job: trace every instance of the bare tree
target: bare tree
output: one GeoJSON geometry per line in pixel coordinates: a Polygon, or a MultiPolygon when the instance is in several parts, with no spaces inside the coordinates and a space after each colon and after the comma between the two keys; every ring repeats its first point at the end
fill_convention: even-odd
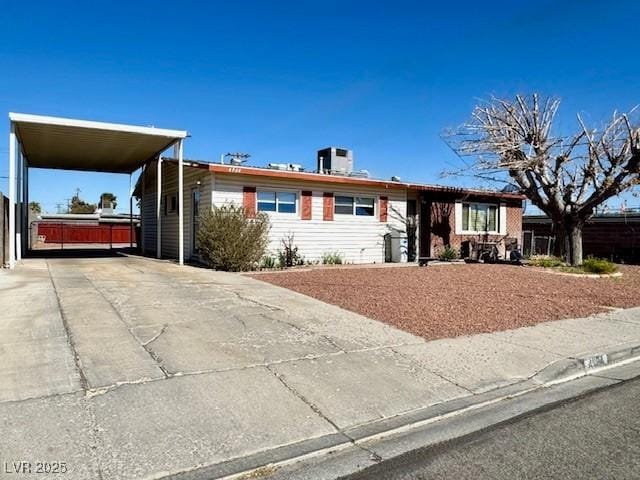
{"type": "Polygon", "coordinates": [[[602,129],[588,128],[578,114],[578,132],[571,136],[553,136],[552,127],[560,102],[558,98],[540,98],[536,93],[529,97],[517,96],[514,101],[494,98],[475,107],[469,122],[447,136],[448,142],[457,153],[464,157],[469,156],[473,159],[464,168],[478,178],[515,184],[530,201],[550,217],[562,242],[562,252],[569,265],[581,265],[583,259],[582,232],[585,222],[593,215],[596,208],[620,193],[631,190],[640,183],[640,127],[630,119],[635,109],[628,114],[614,113],[602,129]]]}

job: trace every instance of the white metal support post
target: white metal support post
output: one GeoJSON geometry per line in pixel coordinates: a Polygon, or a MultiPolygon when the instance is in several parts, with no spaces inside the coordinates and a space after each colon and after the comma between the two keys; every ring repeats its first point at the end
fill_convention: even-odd
{"type": "Polygon", "coordinates": [[[9,268],[14,268],[16,259],[16,224],[15,220],[16,206],[16,155],[17,151],[15,127],[11,122],[9,138],[9,268]]]}
{"type": "Polygon", "coordinates": [[[145,231],[144,227],[143,214],[142,216],[144,206],[145,194],[145,190],[146,172],[147,164],[145,163],[142,167],[140,178],[141,186],[141,195],[139,212],[140,238],[138,239],[140,252],[144,257],[145,251],[145,244],[144,237],[145,231]]]}
{"type": "Polygon", "coordinates": [[[161,224],[162,218],[161,213],[162,185],[162,158],[163,157],[159,156],[157,162],[157,185],[156,192],[157,196],[156,201],[156,256],[159,260],[161,257],[161,224]]]}
{"type": "Polygon", "coordinates": [[[16,260],[19,262],[22,258],[22,249],[23,219],[24,221],[23,212],[23,175],[24,171],[23,166],[23,159],[20,150],[19,142],[16,142],[16,162],[17,160],[16,169],[16,217],[15,221],[16,229],[16,238],[15,242],[16,254],[16,260]]]}
{"type": "Polygon", "coordinates": [[[134,248],[133,247],[134,228],[133,227],[133,215],[132,211],[133,205],[133,198],[132,177],[132,173],[130,173],[129,178],[129,217],[130,229],[129,233],[130,239],[130,249],[134,248]]]}
{"type": "Polygon", "coordinates": [[[28,196],[28,171],[27,158],[21,152],[23,169],[23,184],[22,188],[23,196],[23,206],[22,210],[23,216],[22,241],[22,256],[26,255],[30,243],[31,229],[30,231],[29,218],[30,212],[28,196]]]}
{"type": "Polygon", "coordinates": [[[184,196],[183,167],[183,141],[181,138],[174,147],[174,151],[177,150],[178,166],[178,195],[179,237],[178,254],[179,265],[184,265],[184,196]]]}

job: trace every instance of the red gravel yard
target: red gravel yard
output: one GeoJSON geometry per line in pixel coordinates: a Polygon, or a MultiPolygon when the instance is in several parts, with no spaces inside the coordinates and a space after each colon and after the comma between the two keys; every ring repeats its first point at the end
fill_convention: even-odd
{"type": "Polygon", "coordinates": [[[616,278],[583,278],[546,273],[534,268],[505,265],[465,264],[461,265],[436,265],[425,267],[371,268],[337,268],[257,274],[253,278],[279,285],[390,324],[428,339],[433,339],[516,328],[550,320],[586,316],[615,307],[625,308],[640,305],[640,267],[625,266],[619,267],[624,276],[616,278]]]}

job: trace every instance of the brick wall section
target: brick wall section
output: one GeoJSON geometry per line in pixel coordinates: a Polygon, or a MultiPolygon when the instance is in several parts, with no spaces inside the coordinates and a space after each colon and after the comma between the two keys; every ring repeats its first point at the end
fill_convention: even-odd
{"type": "Polygon", "coordinates": [[[334,198],[333,193],[329,192],[323,192],[323,221],[333,221],[334,217],[334,198]]]}
{"type": "MultiPolygon", "coordinates": [[[[502,201],[507,207],[506,217],[507,215],[506,235],[460,235],[455,233],[455,200],[448,201],[431,201],[431,240],[430,244],[431,248],[430,256],[436,256],[446,245],[450,245],[459,252],[463,242],[472,240],[486,242],[495,242],[499,243],[500,254],[505,255],[504,242],[505,238],[516,238],[519,246],[521,246],[522,238],[522,205],[520,201],[516,200],[502,201]]],[[[464,201],[472,202],[476,199],[465,199],[464,201]]],[[[487,200],[478,199],[477,201],[484,201],[488,203],[487,200]]]]}
{"type": "Polygon", "coordinates": [[[247,217],[252,218],[256,217],[257,205],[257,196],[255,187],[243,187],[243,204],[247,217]]]}
{"type": "Polygon", "coordinates": [[[301,191],[301,220],[312,220],[312,191],[301,191]]]}

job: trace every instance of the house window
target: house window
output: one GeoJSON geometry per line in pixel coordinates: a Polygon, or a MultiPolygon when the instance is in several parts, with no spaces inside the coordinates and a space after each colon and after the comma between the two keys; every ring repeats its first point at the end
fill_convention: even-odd
{"type": "Polygon", "coordinates": [[[296,193],[290,192],[259,191],[257,194],[257,203],[258,211],[269,212],[287,213],[294,214],[297,212],[297,197],[296,193]]]}
{"type": "Polygon", "coordinates": [[[335,196],[335,203],[334,210],[335,214],[346,214],[351,215],[353,214],[354,198],[350,196],[335,196]]]}
{"type": "Polygon", "coordinates": [[[176,213],[178,209],[178,201],[176,195],[164,195],[164,199],[161,203],[163,204],[164,215],[166,216],[170,213],[176,213]]]}
{"type": "Polygon", "coordinates": [[[499,229],[499,210],[497,205],[473,203],[464,203],[462,206],[462,230],[466,232],[497,232],[499,229]]]}
{"type": "Polygon", "coordinates": [[[375,199],[370,197],[337,196],[336,195],[334,210],[335,214],[366,216],[374,216],[375,212],[375,199]]]}

